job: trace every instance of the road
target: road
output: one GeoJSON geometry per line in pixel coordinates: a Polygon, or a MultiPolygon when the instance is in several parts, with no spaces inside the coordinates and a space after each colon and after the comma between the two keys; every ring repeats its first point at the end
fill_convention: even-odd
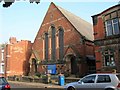
{"type": "Polygon", "coordinates": [[[64,90],[62,86],[56,85],[54,85],[50,84],[52,85],[48,84],[36,83],[22,82],[13,81],[9,81],[10,87],[11,85],[11,90],[64,90]]]}

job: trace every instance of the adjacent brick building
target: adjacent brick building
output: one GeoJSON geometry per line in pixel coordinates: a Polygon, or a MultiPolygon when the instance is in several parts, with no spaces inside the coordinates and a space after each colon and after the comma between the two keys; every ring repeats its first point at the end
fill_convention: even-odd
{"type": "Polygon", "coordinates": [[[6,46],[4,50],[4,54],[5,70],[5,76],[9,76],[20,75],[28,75],[29,71],[29,59],[31,54],[31,50],[32,44],[30,41],[26,40],[17,41],[15,37],[11,37],[9,40],[9,42],[6,46]]]}
{"type": "Polygon", "coordinates": [[[4,48],[2,43],[0,46],[0,76],[3,76],[4,74],[4,48]]]}
{"type": "Polygon", "coordinates": [[[93,20],[94,34],[95,50],[96,62],[96,66],[97,72],[112,72],[113,69],[116,69],[118,73],[119,71],[120,73],[120,4],[113,6],[96,15],[92,16],[93,20]]]}
{"type": "Polygon", "coordinates": [[[82,76],[88,73],[93,73],[95,70],[95,64],[94,51],[93,36],[92,25],[79,17],[58,6],[57,6],[53,3],[51,3],[49,8],[47,12],[40,28],[34,41],[32,48],[32,54],[30,60],[30,72],[32,75],[38,72],[41,73],[52,72],[47,70],[49,65],[56,65],[56,74],[60,73],[64,73],[66,75],[72,75],[70,74],[78,75],[82,76]]]}

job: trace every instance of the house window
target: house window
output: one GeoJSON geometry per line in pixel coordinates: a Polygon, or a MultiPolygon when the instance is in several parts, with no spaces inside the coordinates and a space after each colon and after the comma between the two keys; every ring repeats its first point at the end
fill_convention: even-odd
{"type": "Polygon", "coordinates": [[[4,50],[2,50],[2,56],[1,57],[3,62],[4,60],[4,50]]]}
{"type": "Polygon", "coordinates": [[[104,66],[115,66],[115,62],[114,53],[109,50],[107,50],[106,52],[105,50],[104,57],[104,66]]]}
{"type": "Polygon", "coordinates": [[[4,63],[1,63],[1,68],[0,66],[1,70],[1,73],[4,73],[5,68],[4,67],[4,63]]]}
{"type": "Polygon", "coordinates": [[[107,36],[113,35],[112,34],[112,25],[111,20],[107,21],[106,22],[106,30],[107,36]]]}
{"type": "Polygon", "coordinates": [[[120,34],[119,20],[119,18],[114,18],[116,19],[109,20],[105,22],[106,28],[106,34],[107,36],[116,35],[120,34]]]}
{"type": "Polygon", "coordinates": [[[118,19],[114,19],[112,20],[113,26],[113,32],[115,35],[120,34],[119,23],[119,19],[117,18],[118,19]]]}

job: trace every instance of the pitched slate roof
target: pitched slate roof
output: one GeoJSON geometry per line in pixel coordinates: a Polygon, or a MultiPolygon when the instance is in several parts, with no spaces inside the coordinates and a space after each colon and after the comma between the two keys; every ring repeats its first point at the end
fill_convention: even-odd
{"type": "Polygon", "coordinates": [[[77,16],[70,12],[58,6],[56,6],[62,13],[70,22],[83,37],[84,35],[86,39],[89,40],[93,41],[94,40],[93,33],[93,28],[92,24],[91,24],[77,16]]]}

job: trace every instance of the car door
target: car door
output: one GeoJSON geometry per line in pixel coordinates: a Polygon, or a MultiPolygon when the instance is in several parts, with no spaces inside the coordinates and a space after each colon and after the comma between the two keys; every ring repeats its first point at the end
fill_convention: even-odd
{"type": "Polygon", "coordinates": [[[110,75],[99,75],[97,76],[96,85],[96,90],[104,90],[106,86],[111,86],[111,80],[110,75]]]}
{"type": "Polygon", "coordinates": [[[2,88],[4,84],[3,78],[1,76],[0,79],[0,90],[2,90],[2,88]]]}
{"type": "Polygon", "coordinates": [[[95,87],[94,83],[95,84],[96,75],[89,75],[91,76],[87,76],[82,79],[78,82],[77,89],[78,90],[93,90],[95,87]]]}

